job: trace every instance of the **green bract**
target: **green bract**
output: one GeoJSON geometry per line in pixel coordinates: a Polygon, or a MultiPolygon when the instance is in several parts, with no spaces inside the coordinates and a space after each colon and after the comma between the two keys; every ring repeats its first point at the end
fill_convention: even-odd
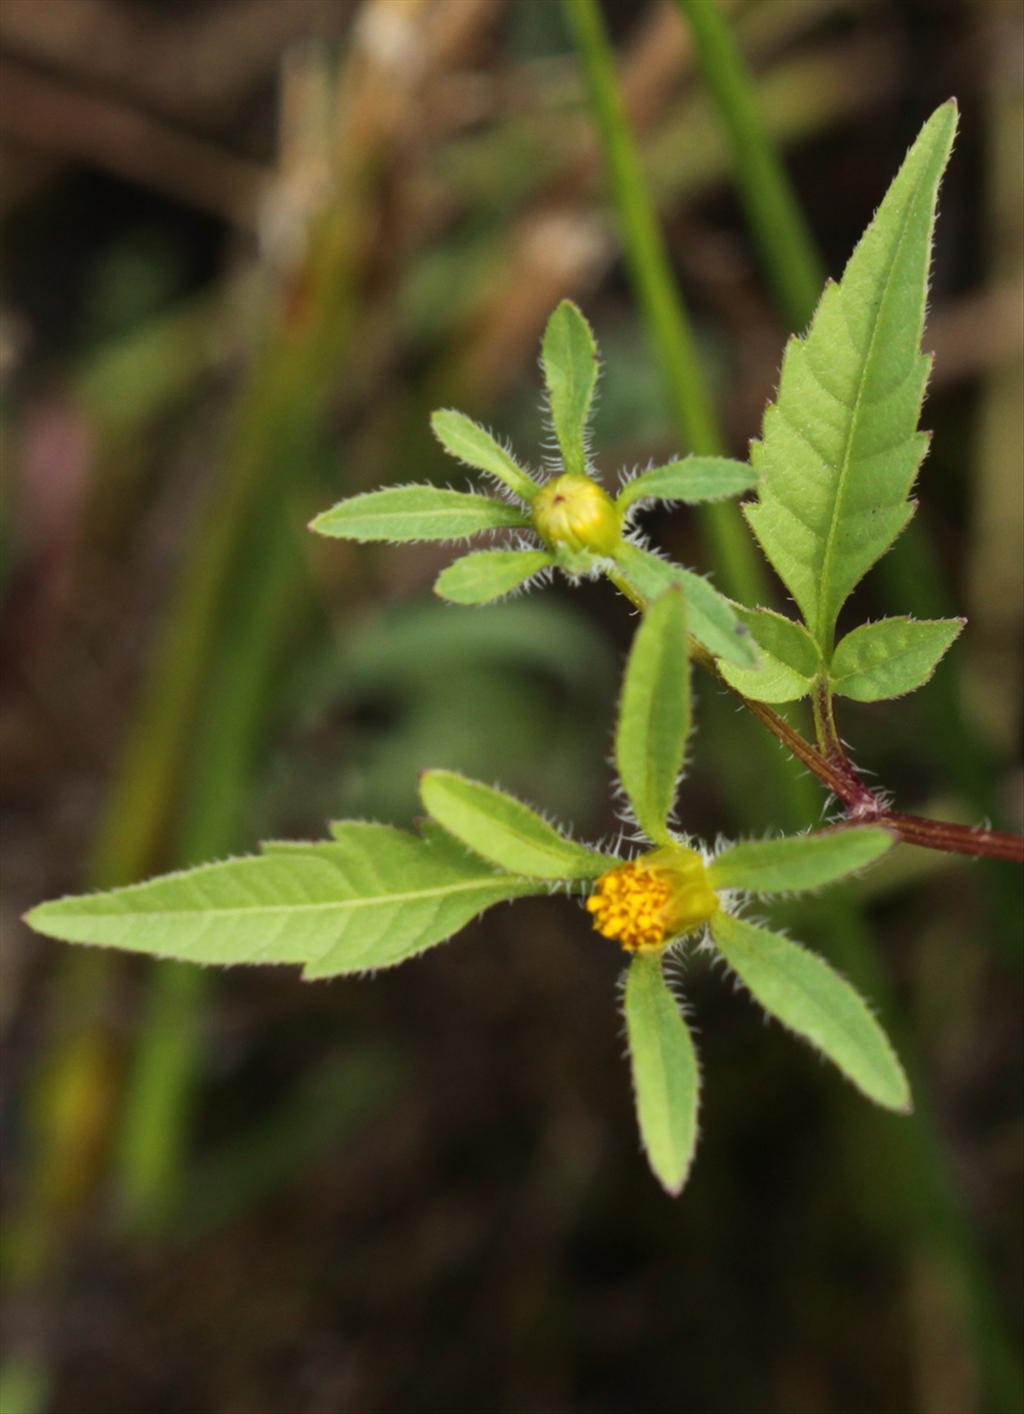
{"type": "Polygon", "coordinates": [[[206,964],[291,963],[301,965],[308,980],[392,966],[443,941],[495,903],[555,889],[584,895],[597,930],[619,941],[632,956],[624,995],[638,1122],[653,1170],[670,1193],[680,1191],[695,1147],[698,1071],[692,1037],[662,974],[663,956],[672,944],[705,935],[767,1010],[816,1045],[876,1102],[905,1109],[909,1094],[897,1062],[865,1004],[825,963],[795,945],[734,916],[740,892],[767,894],[814,888],[867,866],[890,847],[894,839],[880,828],[862,827],[732,846],[711,861],[668,827],[691,726],[685,590],[675,584],[648,607],[633,642],[624,677],[615,741],[619,779],[631,812],[653,845],[628,861],[573,840],[515,797],[450,771],[427,771],[421,779],[421,797],[429,818],[418,836],[384,825],[349,822],[334,825],[330,842],[269,844],[259,856],[207,865],[124,889],[43,904],[28,917],[33,927],[54,937],[206,964]]]}
{"type": "Polygon", "coordinates": [[[699,1087],[699,1066],[693,1040],[676,1000],[667,986],[660,962],[655,958],[637,957],[626,976],[624,1006],[638,1124],[652,1170],[669,1194],[678,1194],[684,1186],[696,1148],[698,1129],[699,1087]]]}
{"type": "MultiPolygon", "coordinates": [[[[326,536],[364,541],[455,540],[486,531],[529,530],[539,544],[527,550],[518,536],[515,548],[474,553],[455,562],[440,574],[434,591],[457,604],[483,604],[518,590],[545,569],[557,568],[571,580],[603,574],[616,580],[641,574],[636,557],[643,553],[630,524],[640,505],[656,500],[694,504],[738,495],[756,485],[756,474],[749,465],[722,457],[688,457],[628,479],[614,498],[600,485],[588,454],[589,424],[599,371],[597,347],[590,326],[574,303],[563,300],[549,319],[542,341],[542,363],[548,408],[559,452],[555,473],[545,478],[527,468],[487,431],[462,413],[449,409],[433,413],[431,427],[444,449],[465,465],[493,477],[517,503],[426,486],[389,488],[352,497],[315,518],[311,528],[326,536]]],[[[690,603],[689,631],[715,658],[753,672],[760,658],[755,640],[738,620],[735,608],[707,579],[650,557],[685,583],[690,603]]]]}

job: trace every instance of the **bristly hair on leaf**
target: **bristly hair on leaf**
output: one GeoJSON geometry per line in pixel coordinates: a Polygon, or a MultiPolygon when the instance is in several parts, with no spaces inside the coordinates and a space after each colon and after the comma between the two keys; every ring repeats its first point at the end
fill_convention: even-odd
{"type": "Polygon", "coordinates": [[[788,341],[776,399],[766,412],[761,440],[751,445],[751,462],[760,475],[757,503],[744,508],[752,530],[798,606],[828,665],[838,612],[856,584],[901,533],[914,511],[909,492],[927,447],[927,437],[917,429],[930,361],[920,350],[937,195],[957,127],[957,108],[952,100],[938,109],[924,126],[848,264],[840,282],[827,284],[807,335],[788,341]]]}

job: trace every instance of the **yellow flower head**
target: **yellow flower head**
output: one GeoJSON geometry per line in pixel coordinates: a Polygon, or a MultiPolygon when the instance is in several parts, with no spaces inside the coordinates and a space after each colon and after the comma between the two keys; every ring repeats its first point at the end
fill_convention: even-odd
{"type": "Polygon", "coordinates": [[[621,538],[621,513],[605,490],[588,476],[567,473],[555,478],[544,486],[532,504],[535,529],[552,549],[563,547],[571,552],[587,551],[601,555],[610,555],[619,545],[621,538]]]}
{"type": "Polygon", "coordinates": [[[670,845],[609,871],[598,879],[595,891],[586,904],[597,930],[631,952],[658,953],[673,939],[694,930],[710,919],[720,906],[718,896],[709,883],[703,858],[696,851],[680,845],[670,845]]]}

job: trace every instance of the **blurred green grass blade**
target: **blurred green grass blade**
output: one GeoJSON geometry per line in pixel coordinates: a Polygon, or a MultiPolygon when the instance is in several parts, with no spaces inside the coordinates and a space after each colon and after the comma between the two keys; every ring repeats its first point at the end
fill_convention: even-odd
{"type": "Polygon", "coordinates": [[[243,1221],[253,1210],[300,1179],[328,1154],[353,1142],[360,1130],[398,1094],[406,1078],[406,1068],[391,1050],[370,1044],[352,1047],[329,1059],[298,1081],[281,1103],[243,1133],[227,1140],[190,1170],[186,1190],[179,1195],[180,1206],[174,1217],[175,1238],[182,1243],[194,1242],[227,1225],[243,1221]]]}
{"type": "Polygon", "coordinates": [[[9,1353],[0,1367],[0,1414],[44,1414],[49,1405],[54,1381],[51,1371],[41,1362],[30,1356],[19,1356],[9,1353]]]}
{"type": "MultiPolygon", "coordinates": [[[[568,21],[585,71],[595,120],[603,146],[612,198],[618,218],[627,262],[652,342],[656,347],[678,431],[693,452],[703,455],[722,455],[724,446],[696,340],[673,275],[664,240],[628,122],[615,71],[614,57],[597,0],[563,0],[568,21]]],[[[729,592],[750,604],[765,599],[763,572],[734,506],[709,504],[700,513],[709,533],[729,592]]]]}
{"type": "MultiPolygon", "coordinates": [[[[194,767],[185,787],[184,816],[176,855],[182,862],[196,863],[234,848],[245,784],[268,720],[267,690],[295,604],[296,547],[291,529],[269,510],[262,521],[250,522],[251,554],[225,591],[228,601],[222,652],[216,657],[203,693],[204,708],[193,731],[194,767]]],[[[128,1225],[158,1228],[171,1215],[184,1169],[194,1096],[194,1080],[201,1043],[199,1016],[210,978],[198,968],[165,962],[154,970],[145,1024],[122,1108],[117,1159],[120,1192],[128,1225]]]]}
{"type": "Polygon", "coordinates": [[[739,192],[766,271],[781,307],[794,327],[804,327],[813,311],[826,275],[815,244],[759,112],[754,81],[716,0],[675,0],[693,36],[702,69],[727,136],[736,170],[739,192]]]}

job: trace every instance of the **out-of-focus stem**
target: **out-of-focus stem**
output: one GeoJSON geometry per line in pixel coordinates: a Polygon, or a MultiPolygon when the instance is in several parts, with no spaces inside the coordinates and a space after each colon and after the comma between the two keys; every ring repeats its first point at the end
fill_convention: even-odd
{"type": "MultiPolygon", "coordinates": [[[[565,0],[565,9],[587,77],[595,119],[598,124],[626,256],[652,342],[656,348],[680,435],[694,452],[713,455],[723,452],[723,442],[692,326],[675,281],[664,240],[629,125],[616,76],[613,54],[596,0],[565,0]]],[[[725,578],[733,593],[744,602],[755,603],[764,597],[764,574],[734,505],[719,504],[703,508],[705,522],[725,578]]]]}

